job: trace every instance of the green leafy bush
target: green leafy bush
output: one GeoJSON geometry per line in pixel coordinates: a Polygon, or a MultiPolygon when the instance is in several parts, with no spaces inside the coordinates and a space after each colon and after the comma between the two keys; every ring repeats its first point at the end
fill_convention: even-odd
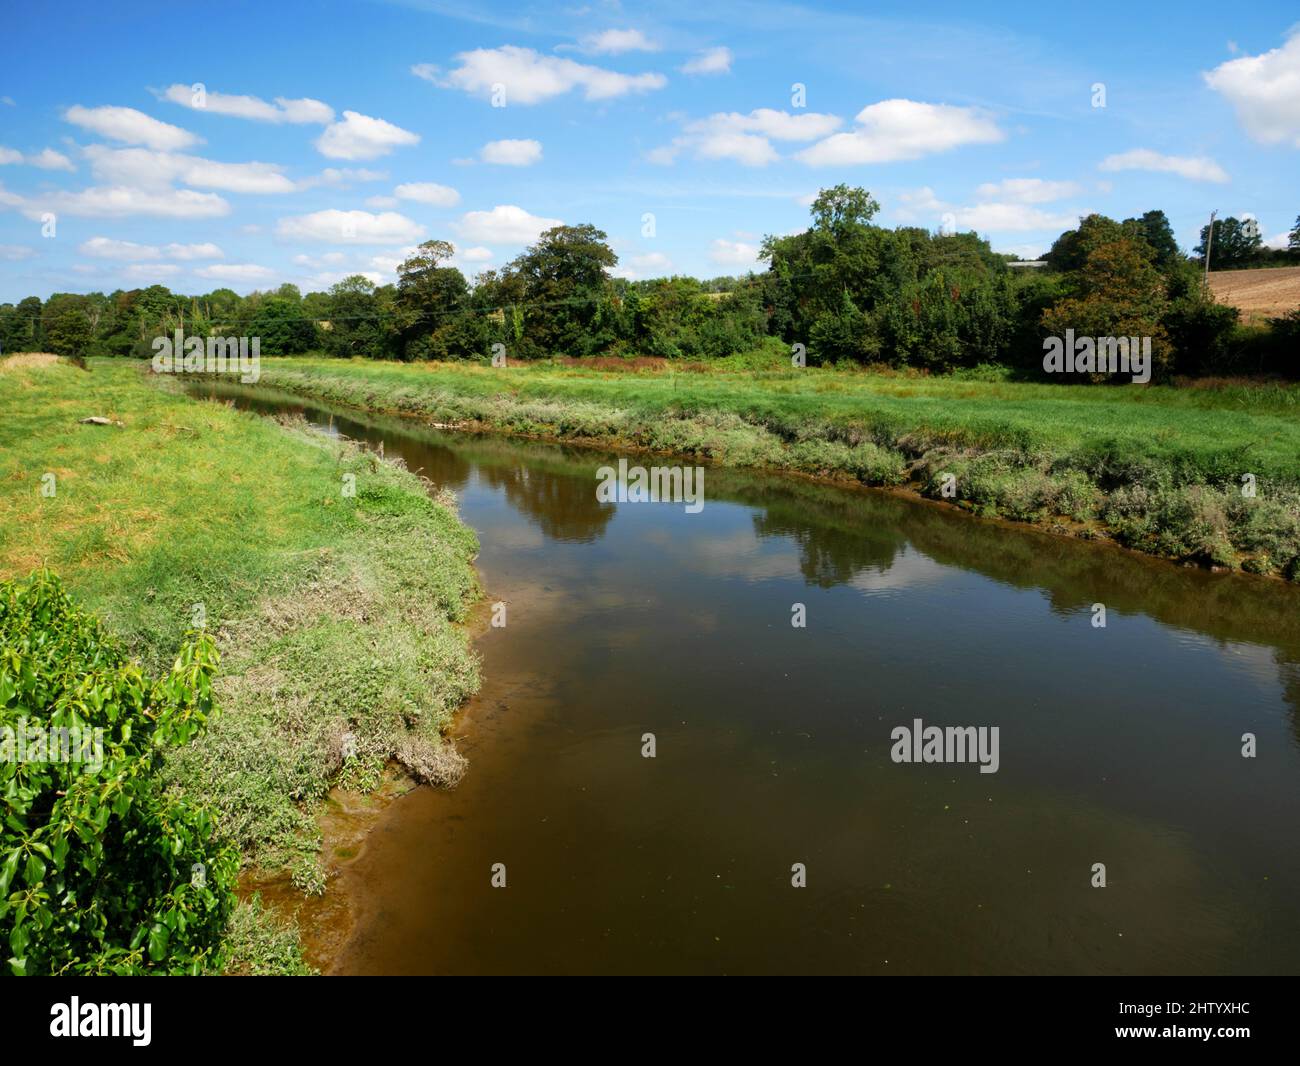
{"type": "Polygon", "coordinates": [[[7,970],[15,974],[199,973],[220,968],[220,944],[232,908],[239,860],[236,849],[219,838],[210,813],[165,790],[158,775],[166,750],[188,744],[213,714],[212,679],[219,659],[211,637],[199,633],[188,637],[167,677],[147,678],[93,617],[76,606],[55,576],[43,571],[24,583],[0,582],[0,935],[8,946],[7,970]]]}

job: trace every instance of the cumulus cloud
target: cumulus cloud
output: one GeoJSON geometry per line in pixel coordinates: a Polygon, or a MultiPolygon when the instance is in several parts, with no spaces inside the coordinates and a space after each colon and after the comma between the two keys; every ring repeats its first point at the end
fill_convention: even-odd
{"type": "Polygon", "coordinates": [[[1287,144],[1300,149],[1300,31],[1295,31],[1281,47],[1256,56],[1245,56],[1227,61],[1203,76],[1208,86],[1221,94],[1233,105],[1239,120],[1251,138],[1263,144],[1287,144]]]}
{"type": "Polygon", "coordinates": [[[334,119],[334,111],[330,106],[318,100],[307,98],[291,99],[277,96],[272,104],[252,95],[235,95],[212,91],[197,92],[192,86],[173,84],[158,94],[160,98],[194,110],[273,123],[306,124],[328,124],[334,119]]]}
{"type": "Polygon", "coordinates": [[[135,216],[181,219],[200,219],[224,216],[231,210],[228,202],[215,193],[202,193],[187,189],[158,188],[148,189],[117,185],[91,187],[78,191],[45,192],[26,198],[0,188],[0,204],[17,209],[29,218],[38,219],[46,212],[81,217],[117,218],[135,216]]]}
{"type": "Polygon", "coordinates": [[[1070,181],[1053,181],[1036,178],[1013,178],[994,183],[984,183],[977,188],[976,193],[980,199],[1026,204],[1047,203],[1078,195],[1082,190],[1078,184],[1070,181]]]}
{"type": "Polygon", "coordinates": [[[25,154],[13,149],[0,145],[0,165],[21,164],[49,170],[63,170],[72,171],[76,169],[70,158],[48,147],[35,154],[25,154]]]}
{"type": "Polygon", "coordinates": [[[416,241],[424,234],[424,228],[411,219],[396,212],[371,213],[359,210],[347,211],[328,209],[304,215],[281,218],[277,224],[276,234],[284,240],[319,241],[340,244],[396,244],[416,241]]]}
{"type": "Polygon", "coordinates": [[[250,283],[268,280],[275,276],[275,271],[267,267],[254,264],[216,264],[199,268],[194,271],[195,275],[207,279],[221,281],[250,283]]]}
{"type": "Polygon", "coordinates": [[[224,163],[185,154],[154,151],[142,148],[116,149],[101,145],[92,145],[84,149],[94,175],[101,180],[146,188],[167,185],[176,181],[189,186],[241,193],[276,194],[296,191],[296,184],[285,175],[280,165],[260,162],[224,163]]]}
{"type": "Polygon", "coordinates": [[[660,89],[668,83],[663,75],[655,73],[629,75],[565,58],[543,55],[529,48],[508,45],[493,49],[479,49],[458,54],[455,58],[459,65],[444,74],[430,64],[419,64],[411,68],[412,73],[440,87],[455,89],[490,99],[496,86],[503,86],[507,104],[533,105],[580,88],[587,100],[606,100],[633,93],[660,89]]]}
{"type": "Polygon", "coordinates": [[[1216,161],[1207,157],[1188,157],[1164,155],[1148,149],[1134,149],[1127,152],[1107,156],[1098,167],[1102,170],[1109,171],[1137,170],[1173,173],[1189,180],[1224,183],[1230,180],[1228,175],[1216,161]]]}
{"type": "Polygon", "coordinates": [[[488,244],[503,244],[514,245],[531,243],[547,230],[563,224],[562,220],[535,216],[520,207],[512,205],[499,205],[488,211],[474,211],[466,213],[457,224],[457,231],[467,239],[488,244]]]}
{"type": "Polygon", "coordinates": [[[353,111],[344,111],[342,120],[329,124],[315,143],[319,152],[330,158],[353,160],[371,159],[388,154],[397,148],[417,144],[420,139],[419,135],[401,128],[382,119],[366,116],[353,111]]]}
{"type": "Polygon", "coordinates": [[[1010,203],[988,202],[965,207],[956,207],[952,213],[958,230],[973,230],[979,232],[1016,232],[1046,230],[1062,231],[1077,226],[1079,218],[1078,214],[1047,212],[1040,208],[1022,203],[1010,203]]]}
{"type": "Polygon", "coordinates": [[[770,141],[813,141],[826,136],[838,128],[842,121],[838,116],[810,112],[797,114],[771,109],[758,109],[747,114],[719,113],[686,123],[681,134],[668,145],[652,150],[647,157],[653,162],[670,165],[682,151],[689,151],[700,159],[731,159],[748,166],[762,166],[781,158],[770,141]]]}
{"type": "Polygon", "coordinates": [[[201,139],[184,129],[155,119],[135,109],[116,106],[104,106],[92,108],[75,105],[63,112],[65,120],[84,129],[110,139],[164,151],[177,151],[199,143],[201,139]]]}
{"type": "Polygon", "coordinates": [[[435,183],[405,183],[397,186],[394,191],[395,198],[441,207],[452,207],[460,201],[460,193],[451,187],[435,183]]]}
{"type": "Polygon", "coordinates": [[[1059,231],[1077,226],[1079,212],[1049,212],[1034,204],[1071,195],[1079,190],[1071,182],[1043,182],[1041,186],[1024,184],[1040,179],[1009,179],[999,183],[985,183],[977,188],[978,203],[964,205],[948,203],[939,198],[929,186],[899,194],[895,215],[899,221],[939,222],[942,227],[961,231],[996,232],[1059,231]],[[997,195],[1004,199],[987,199],[997,195]]]}
{"type": "Polygon", "coordinates": [[[752,267],[758,264],[759,247],[749,243],[718,238],[713,241],[709,258],[715,263],[722,265],[752,267]]]}
{"type": "Polygon", "coordinates": [[[528,139],[507,139],[486,143],[481,151],[480,158],[486,163],[511,166],[528,166],[541,160],[542,156],[542,146],[539,141],[528,139]]]}
{"type": "Polygon", "coordinates": [[[579,50],[589,54],[620,54],[633,51],[650,52],[659,51],[659,45],[647,38],[642,31],[634,29],[610,29],[601,32],[584,36],[579,43],[579,50]]]}
{"type": "Polygon", "coordinates": [[[912,160],[965,145],[1000,142],[1005,136],[993,119],[978,109],[941,104],[932,104],[903,99],[891,99],[865,107],[856,117],[857,128],[849,132],[835,134],[799,153],[796,158],[811,166],[854,165],[912,160]]]}
{"type": "Polygon", "coordinates": [[[385,180],[388,176],[387,172],[360,168],[324,168],[319,175],[298,180],[295,187],[300,190],[321,186],[337,188],[347,188],[358,182],[369,182],[385,180]]]}
{"type": "Polygon", "coordinates": [[[13,261],[19,261],[34,257],[36,253],[34,249],[28,246],[5,244],[0,244],[0,260],[13,261]]]}
{"type": "Polygon", "coordinates": [[[682,72],[688,74],[719,74],[731,72],[732,52],[726,46],[719,46],[701,52],[681,67],[682,72]]]}
{"type": "Polygon", "coordinates": [[[162,247],[97,236],[89,239],[79,246],[79,252],[92,257],[123,262],[169,259],[178,260],[218,259],[225,255],[216,244],[210,242],[193,244],[172,243],[162,247]]]}

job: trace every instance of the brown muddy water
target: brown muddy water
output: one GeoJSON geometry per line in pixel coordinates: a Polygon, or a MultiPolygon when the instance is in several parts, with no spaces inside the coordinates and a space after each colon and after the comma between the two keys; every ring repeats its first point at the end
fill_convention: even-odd
{"type": "Polygon", "coordinates": [[[349,920],[326,908],[334,937],[308,934],[326,971],[346,974],[571,973],[1037,973],[1128,974],[1293,973],[1300,970],[1300,589],[1244,576],[1211,574],[965,515],[896,495],[706,468],[704,510],[689,515],[679,503],[600,504],[595,471],[611,457],[590,451],[441,432],[412,423],[328,410],[293,398],[221,388],[220,394],[257,411],[298,411],[331,431],[378,445],[459,496],[462,517],[481,537],[479,567],[488,600],[507,602],[507,624],[480,637],[484,684],[454,730],[470,771],[453,792],[418,789],[389,804],[329,890],[352,905],[349,920]],[[999,727],[999,770],[984,775],[977,764],[894,763],[891,730],[920,718],[925,725],[999,727]],[[806,605],[806,629],[791,626],[793,603],[806,605]],[[493,864],[505,864],[507,887],[492,887],[493,864]],[[1256,736],[1257,757],[1243,758],[1243,733],[1256,736]],[[794,863],[806,866],[806,887],[792,887],[794,863]],[[1106,605],[1106,628],[1093,627],[1095,603],[1106,605]],[[645,733],[655,734],[656,757],[642,757],[645,733]],[[1095,863],[1105,864],[1106,887],[1093,887],[1095,863]]]}

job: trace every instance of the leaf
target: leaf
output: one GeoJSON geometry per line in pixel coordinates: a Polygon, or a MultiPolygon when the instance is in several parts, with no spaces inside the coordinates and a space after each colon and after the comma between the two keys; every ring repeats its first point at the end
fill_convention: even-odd
{"type": "Polygon", "coordinates": [[[3,865],[0,869],[0,896],[7,894],[11,882],[16,872],[21,855],[21,849],[15,849],[8,854],[3,865]]]}
{"type": "Polygon", "coordinates": [[[154,962],[161,961],[166,956],[169,933],[166,927],[160,924],[155,924],[151,929],[149,935],[148,949],[150,957],[154,962]]]}

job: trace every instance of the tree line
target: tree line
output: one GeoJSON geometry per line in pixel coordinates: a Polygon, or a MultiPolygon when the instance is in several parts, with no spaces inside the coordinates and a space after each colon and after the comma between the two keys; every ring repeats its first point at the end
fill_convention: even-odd
{"type": "MultiPolygon", "coordinates": [[[[345,278],[324,292],[302,293],[292,284],[242,297],[226,287],[198,296],[180,296],[161,285],[89,295],[61,293],[0,306],[0,344],[5,352],[43,350],[69,355],[149,357],[155,337],[172,334],[257,336],[266,355],[322,352],[332,356],[406,360],[487,359],[502,349],[512,359],[635,355],[703,362],[764,348],[802,352],[809,364],[885,365],[943,372],[989,365],[1040,373],[1044,338],[1071,328],[1079,335],[1151,337],[1157,377],[1237,373],[1298,374],[1293,352],[1300,334],[1300,309],[1264,325],[1240,323],[1237,310],[1214,302],[1204,285],[1201,268],[1209,227],[1191,256],[1180,251],[1165,213],[1158,210],[1120,221],[1092,214],[1057,239],[1036,269],[1015,268],[976,233],[947,233],[907,226],[888,229],[873,223],[879,203],[864,189],[838,184],[813,200],[809,227],[794,235],[765,237],[760,250],[766,268],[737,278],[628,280],[611,274],[619,261],[604,232],[589,224],[555,226],[504,268],[481,272],[472,285],[449,261],[456,251],[448,241],[428,240],[398,267],[395,283],[377,285],[361,274],[345,278]]],[[[1213,268],[1300,261],[1300,218],[1285,253],[1261,249],[1257,228],[1232,218],[1214,221],[1211,258],[1213,268]]]]}

